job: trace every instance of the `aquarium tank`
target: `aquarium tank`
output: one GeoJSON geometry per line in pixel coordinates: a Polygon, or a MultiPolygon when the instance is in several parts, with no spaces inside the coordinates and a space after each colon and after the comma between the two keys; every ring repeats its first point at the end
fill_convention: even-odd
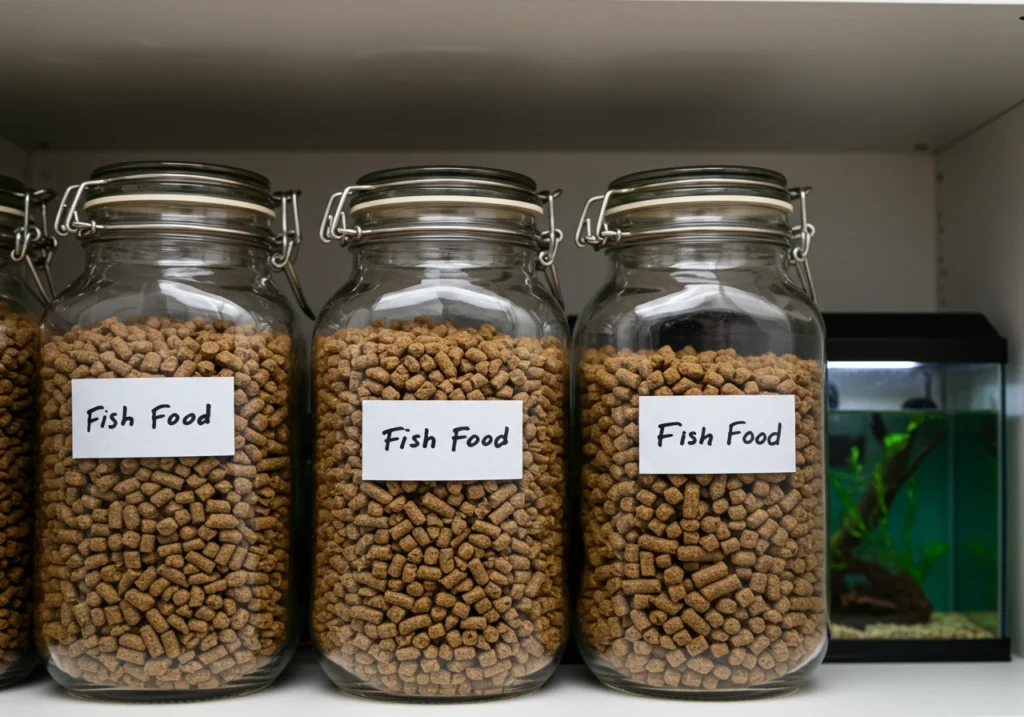
{"type": "Polygon", "coordinates": [[[828,369],[828,502],[831,642],[828,658],[833,661],[1009,660],[1004,605],[1004,372],[1007,344],[983,316],[971,314],[826,314],[828,369]]]}

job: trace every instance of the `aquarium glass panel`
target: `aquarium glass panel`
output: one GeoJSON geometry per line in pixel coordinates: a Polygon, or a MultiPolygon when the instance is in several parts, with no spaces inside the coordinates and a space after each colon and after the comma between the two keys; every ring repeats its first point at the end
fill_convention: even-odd
{"type": "Polygon", "coordinates": [[[1002,637],[1002,441],[1003,381],[1001,364],[945,365],[905,362],[829,362],[829,499],[831,622],[835,639],[970,639],[1002,637]]]}

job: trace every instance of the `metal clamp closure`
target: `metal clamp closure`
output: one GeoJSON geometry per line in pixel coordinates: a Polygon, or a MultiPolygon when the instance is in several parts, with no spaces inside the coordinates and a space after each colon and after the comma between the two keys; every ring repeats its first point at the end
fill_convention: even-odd
{"type": "Polygon", "coordinates": [[[602,248],[608,244],[617,242],[627,235],[620,230],[611,230],[608,226],[606,220],[606,214],[611,197],[624,194],[630,193],[633,189],[610,189],[602,195],[591,197],[586,203],[575,233],[575,243],[578,247],[583,248],[590,246],[596,249],[602,248]],[[590,216],[591,209],[596,202],[600,202],[600,206],[596,220],[592,222],[590,216]],[[595,233],[594,226],[598,228],[595,233]]]}
{"type": "Polygon", "coordinates": [[[297,190],[286,190],[275,192],[273,196],[280,201],[281,225],[281,233],[275,237],[275,242],[280,242],[281,252],[272,255],[270,263],[275,270],[284,271],[290,286],[300,308],[312,320],[317,316],[308,303],[293,264],[297,258],[302,239],[298,202],[301,192],[297,190]]]}
{"type": "MultiPolygon", "coordinates": [[[[597,249],[616,243],[629,236],[628,232],[610,228],[607,223],[606,216],[610,199],[614,196],[626,194],[632,192],[633,188],[611,189],[603,194],[592,197],[585,204],[575,235],[575,242],[578,247],[583,248],[590,246],[597,249]],[[600,202],[596,219],[591,219],[592,207],[600,202]]],[[[815,234],[815,227],[808,221],[807,196],[811,191],[811,187],[801,187],[788,190],[789,198],[797,204],[799,212],[799,224],[791,228],[794,242],[790,252],[790,261],[796,266],[803,289],[812,300],[816,300],[815,290],[807,261],[811,242],[815,234]]]]}
{"type": "MultiPolygon", "coordinates": [[[[508,188],[507,184],[495,181],[479,179],[433,177],[428,179],[412,179],[400,180],[379,185],[350,185],[343,190],[332,195],[329,200],[321,223],[320,238],[325,243],[341,242],[343,246],[362,238],[365,232],[358,225],[350,229],[347,208],[356,194],[379,189],[418,186],[428,187],[443,184],[492,188],[508,188]]],[[[537,194],[542,201],[547,199],[544,192],[537,194]]]]}
{"type": "Polygon", "coordinates": [[[799,205],[799,224],[793,227],[794,245],[790,252],[790,259],[796,267],[803,288],[812,300],[816,302],[816,294],[808,262],[808,258],[811,242],[816,232],[815,226],[808,221],[807,196],[812,191],[812,187],[797,187],[789,190],[790,198],[799,205]]]}
{"type": "Polygon", "coordinates": [[[321,223],[320,237],[323,242],[328,244],[338,241],[344,246],[361,238],[363,233],[361,227],[349,228],[346,205],[355,193],[376,189],[375,185],[350,185],[341,192],[334,193],[329,200],[321,223]]]}
{"type": "MultiPolygon", "coordinates": [[[[195,174],[178,172],[158,172],[122,176],[91,180],[69,186],[65,192],[58,207],[54,220],[54,231],[61,236],[76,234],[80,237],[85,237],[105,228],[94,221],[83,222],[77,213],[86,189],[112,184],[144,180],[165,181],[195,181],[199,180],[205,184],[215,185],[228,188],[243,189],[249,186],[242,182],[222,177],[206,176],[199,177],[195,174]]],[[[165,227],[166,223],[161,223],[152,227],[165,227]]],[[[147,228],[143,225],[136,225],[130,228],[147,228]]]]}
{"type": "Polygon", "coordinates": [[[293,260],[293,254],[296,254],[301,243],[301,230],[298,209],[298,199],[301,194],[299,190],[287,190],[274,193],[273,197],[280,202],[281,220],[281,233],[275,237],[275,243],[280,243],[281,251],[271,257],[271,265],[278,270],[284,269],[293,260]]]}
{"type": "Polygon", "coordinates": [[[562,189],[550,191],[542,191],[538,193],[538,197],[547,204],[548,212],[548,229],[541,231],[541,238],[546,246],[540,253],[539,258],[540,264],[545,267],[553,267],[558,248],[564,237],[564,232],[556,226],[555,213],[555,201],[562,193],[562,189]]]}
{"type": "Polygon", "coordinates": [[[57,209],[54,219],[54,232],[60,236],[67,236],[74,234],[81,236],[86,236],[95,232],[98,228],[95,221],[83,222],[78,215],[78,207],[85,190],[90,187],[101,186],[108,183],[108,180],[90,180],[82,183],[69,186],[64,193],[57,209]]]}
{"type": "MultiPolygon", "coordinates": [[[[334,193],[329,199],[321,221],[319,234],[322,242],[329,244],[338,242],[345,246],[370,236],[376,232],[385,233],[384,229],[365,229],[353,223],[349,211],[358,194],[387,188],[410,185],[428,185],[442,180],[435,180],[408,180],[380,185],[350,185],[340,192],[334,193]]],[[[539,253],[539,263],[547,268],[553,264],[559,246],[564,236],[563,232],[555,226],[554,209],[554,200],[562,194],[561,190],[537,192],[536,197],[540,203],[547,206],[548,220],[548,228],[540,232],[542,247],[539,253]]],[[[490,227],[478,230],[502,234],[512,234],[512,232],[490,227]]],[[[476,180],[472,184],[501,187],[500,183],[476,180]]],[[[464,183],[468,180],[461,179],[456,181],[464,183]]],[[[457,195],[452,195],[453,200],[459,199],[457,195]]]]}
{"type": "MultiPolygon", "coordinates": [[[[315,319],[316,315],[308,304],[294,268],[302,238],[298,206],[299,190],[278,191],[272,195],[279,203],[281,226],[281,232],[273,237],[273,243],[280,249],[270,257],[271,268],[278,271],[284,271],[300,308],[309,317],[315,319]]],[[[64,193],[54,218],[54,228],[56,233],[62,236],[75,234],[81,238],[89,236],[104,228],[93,221],[83,221],[79,216],[79,207],[86,189],[120,181],[147,179],[192,179],[194,175],[182,174],[158,173],[108,179],[91,180],[68,187],[64,193]]],[[[212,183],[232,187],[243,187],[242,183],[220,178],[204,178],[212,183]]],[[[164,228],[170,226],[164,222],[151,225],[133,225],[132,228],[164,228]]],[[[202,228],[192,225],[172,225],[176,227],[193,230],[202,228]]],[[[247,232],[223,229],[230,234],[243,235],[247,232]]]]}
{"type": "Polygon", "coordinates": [[[57,246],[57,240],[44,232],[47,223],[46,204],[55,196],[52,191],[45,189],[26,191],[23,198],[23,224],[15,230],[15,243],[10,255],[14,262],[25,262],[43,299],[48,303],[52,300],[55,292],[50,269],[52,256],[57,246]],[[36,265],[37,260],[41,265],[46,281],[45,285],[36,265]],[[41,224],[34,221],[34,208],[39,210],[41,224]]]}
{"type": "Polygon", "coordinates": [[[564,232],[556,226],[555,213],[555,201],[562,193],[561,189],[550,191],[542,191],[538,193],[538,197],[547,203],[549,228],[541,232],[541,237],[546,245],[541,251],[538,259],[539,263],[544,269],[551,289],[560,306],[564,307],[564,297],[560,285],[555,264],[555,258],[559,247],[564,237],[564,232]]]}

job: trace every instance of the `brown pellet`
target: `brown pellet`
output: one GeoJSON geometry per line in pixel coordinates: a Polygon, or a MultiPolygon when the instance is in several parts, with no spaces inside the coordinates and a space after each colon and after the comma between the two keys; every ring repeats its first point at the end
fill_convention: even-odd
{"type": "Polygon", "coordinates": [[[4,427],[0,441],[0,683],[28,666],[28,654],[31,649],[33,475],[35,436],[38,320],[16,311],[9,304],[0,304],[0,425],[4,427]]]}
{"type": "Polygon", "coordinates": [[[584,539],[584,571],[578,616],[585,651],[636,685],[667,690],[731,690],[783,676],[818,656],[825,642],[825,516],[824,512],[822,370],[819,363],[786,355],[739,356],[735,350],[697,352],[690,347],[677,352],[668,347],[655,351],[585,350],[579,368],[579,399],[583,460],[581,486],[584,539]],[[638,472],[639,396],[648,395],[776,394],[781,386],[797,397],[797,472],[783,475],[645,475],[638,472]]]}
{"type": "Polygon", "coordinates": [[[551,664],[566,638],[568,628],[564,554],[565,482],[565,437],[568,370],[565,344],[557,339],[514,338],[487,326],[467,328],[418,320],[337,331],[314,340],[314,379],[316,406],[316,543],[312,634],[327,657],[373,691],[406,696],[498,696],[551,664]],[[524,407],[523,440],[524,469],[522,481],[475,481],[471,475],[449,482],[361,482],[361,407],[364,400],[522,400],[524,407]]]}
{"type": "Polygon", "coordinates": [[[37,631],[59,669],[90,684],[129,689],[187,690],[226,687],[267,666],[285,648],[291,627],[288,614],[290,523],[292,492],[287,421],[291,400],[292,342],[286,334],[226,322],[155,317],[127,323],[112,319],[45,338],[41,350],[39,553],[37,572],[42,600],[37,631]],[[157,376],[231,376],[236,383],[234,457],[74,460],[71,456],[70,379],[157,376]]]}

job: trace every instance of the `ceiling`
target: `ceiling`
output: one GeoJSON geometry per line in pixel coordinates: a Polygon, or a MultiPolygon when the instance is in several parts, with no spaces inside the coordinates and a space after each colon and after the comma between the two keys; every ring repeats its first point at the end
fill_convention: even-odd
{"type": "Polygon", "coordinates": [[[165,0],[0,0],[0,136],[27,148],[82,149],[186,148],[190,149],[591,150],[930,150],[948,143],[1024,98],[1024,6],[1007,4],[812,2],[615,2],[607,0],[165,0]]]}

